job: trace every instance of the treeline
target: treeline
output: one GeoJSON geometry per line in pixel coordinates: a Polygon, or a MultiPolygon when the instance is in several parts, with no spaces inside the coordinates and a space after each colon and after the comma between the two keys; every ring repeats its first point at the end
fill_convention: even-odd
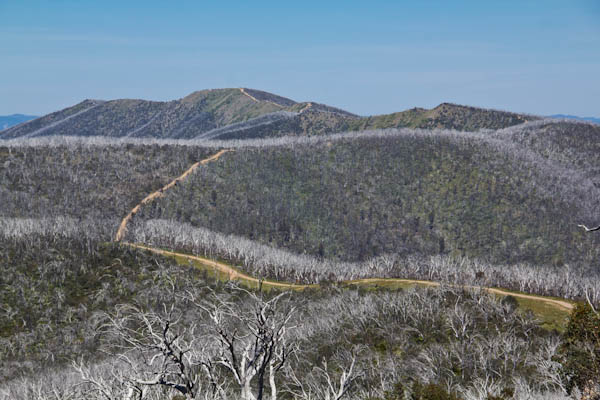
{"type": "Polygon", "coordinates": [[[164,197],[142,209],[136,218],[149,219],[171,219],[225,234],[233,234],[296,253],[344,261],[363,261],[385,254],[453,255],[487,260],[494,263],[511,264],[525,262],[533,264],[582,266],[597,263],[600,246],[597,237],[587,236],[576,226],[580,221],[590,224],[597,219],[600,191],[587,178],[586,174],[544,158],[532,150],[483,134],[410,131],[404,130],[340,137],[335,140],[293,141],[287,147],[282,140],[279,145],[240,149],[201,169],[164,197]]]}
{"type": "Polygon", "coordinates": [[[302,254],[297,254],[234,235],[225,235],[202,228],[196,228],[190,225],[166,220],[152,220],[135,224],[128,237],[129,241],[198,255],[209,258],[226,260],[257,277],[301,283],[332,283],[367,278],[397,278],[427,280],[459,285],[506,288],[522,292],[584,301],[586,292],[591,302],[600,305],[600,274],[596,268],[581,268],[534,265],[522,263],[516,265],[496,264],[476,259],[446,255],[423,256],[417,255],[386,254],[361,262],[344,262],[302,254]]]}

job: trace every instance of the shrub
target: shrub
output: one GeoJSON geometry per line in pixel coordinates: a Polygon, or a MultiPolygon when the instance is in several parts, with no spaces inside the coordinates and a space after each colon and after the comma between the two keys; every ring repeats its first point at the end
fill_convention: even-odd
{"type": "Polygon", "coordinates": [[[560,356],[569,385],[568,389],[571,390],[575,387],[583,389],[591,383],[600,383],[600,314],[594,310],[589,304],[583,303],[579,303],[575,308],[571,314],[567,329],[564,335],[564,340],[560,350],[560,356]]]}

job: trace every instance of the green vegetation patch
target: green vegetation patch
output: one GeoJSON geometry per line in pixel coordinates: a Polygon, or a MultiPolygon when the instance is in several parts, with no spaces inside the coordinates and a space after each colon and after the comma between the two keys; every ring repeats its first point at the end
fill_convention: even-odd
{"type": "Polygon", "coordinates": [[[563,193],[565,182],[494,147],[476,140],[439,135],[406,135],[337,141],[331,147],[325,144],[239,150],[199,171],[162,198],[141,210],[140,218],[174,220],[226,234],[234,234],[296,253],[346,261],[361,261],[384,254],[406,254],[466,256],[504,264],[526,262],[539,265],[550,264],[560,266],[564,264],[595,263],[600,255],[600,237],[582,239],[584,234],[573,222],[585,206],[563,193]]]}

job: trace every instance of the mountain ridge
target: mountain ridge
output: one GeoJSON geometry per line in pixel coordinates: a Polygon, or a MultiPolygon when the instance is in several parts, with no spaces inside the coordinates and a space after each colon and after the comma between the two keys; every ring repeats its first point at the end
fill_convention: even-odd
{"type": "Polygon", "coordinates": [[[165,102],[136,99],[97,100],[87,99],[75,105],[8,129],[0,133],[0,139],[10,139],[58,135],[67,136],[94,136],[175,139],[238,139],[319,135],[349,131],[405,127],[431,129],[441,128],[468,131],[505,128],[541,118],[534,116],[447,103],[442,103],[433,109],[415,108],[395,113],[362,117],[335,107],[314,102],[297,102],[291,99],[263,91],[247,88],[228,88],[195,91],[182,98],[165,102]]]}
{"type": "Polygon", "coordinates": [[[590,122],[597,124],[600,124],[600,118],[592,117],[581,117],[573,115],[565,114],[554,114],[549,116],[550,118],[561,119],[572,119],[581,121],[590,122]]]}

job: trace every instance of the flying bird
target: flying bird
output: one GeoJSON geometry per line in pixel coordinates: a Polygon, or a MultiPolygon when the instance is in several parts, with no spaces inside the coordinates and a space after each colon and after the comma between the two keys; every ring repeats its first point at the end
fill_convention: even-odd
{"type": "Polygon", "coordinates": [[[579,224],[578,227],[580,227],[584,228],[586,232],[588,232],[600,230],[600,226],[598,226],[594,228],[589,228],[586,226],[582,224],[579,224]]]}

